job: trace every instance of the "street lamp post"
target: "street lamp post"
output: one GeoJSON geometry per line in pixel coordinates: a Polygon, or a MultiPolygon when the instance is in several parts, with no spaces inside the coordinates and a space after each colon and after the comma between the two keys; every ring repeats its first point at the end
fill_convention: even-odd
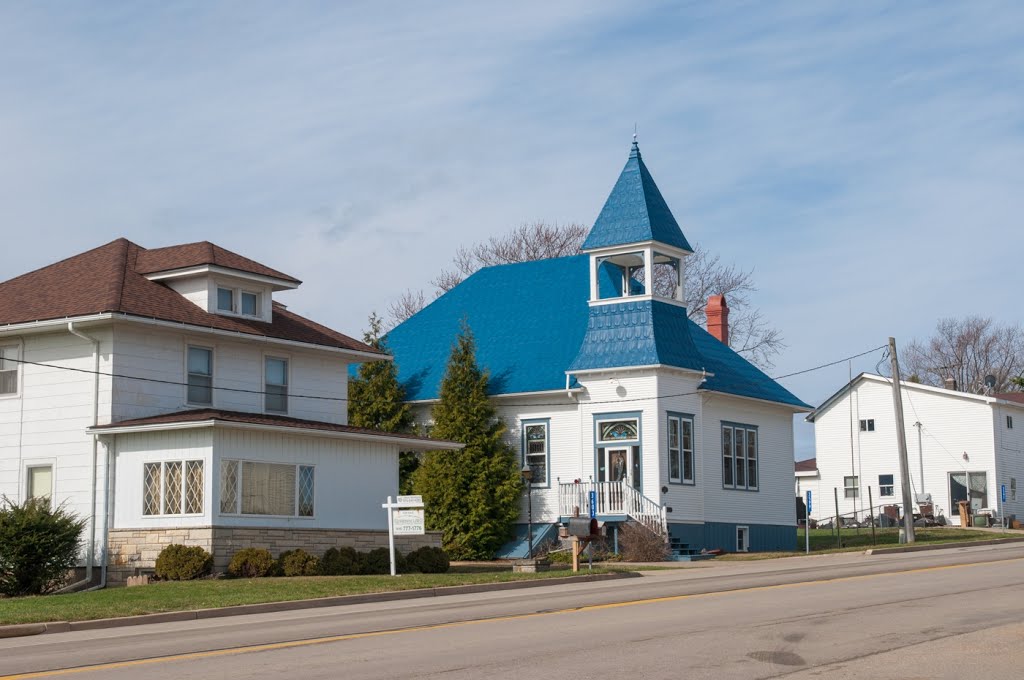
{"type": "Polygon", "coordinates": [[[528,502],[528,559],[533,559],[533,544],[532,521],[532,482],[533,472],[528,464],[524,464],[521,474],[526,487],[528,502]]]}

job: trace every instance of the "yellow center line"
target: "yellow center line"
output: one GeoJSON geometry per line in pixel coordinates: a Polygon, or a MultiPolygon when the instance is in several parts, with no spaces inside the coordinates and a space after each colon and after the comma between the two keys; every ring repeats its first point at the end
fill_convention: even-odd
{"type": "Polygon", "coordinates": [[[537,617],[568,614],[641,605],[653,604],[734,594],[820,585],[910,574],[996,565],[1024,561],[1023,557],[1003,560],[925,567],[903,571],[847,576],[810,581],[749,587],[729,590],[657,597],[611,603],[591,605],[547,611],[410,627],[247,646],[199,652],[178,654],[141,659],[2,676],[0,680],[26,680],[90,672],[114,670],[161,663],[213,658],[225,656],[286,649],[353,640],[474,625],[527,619],[537,617]]]}

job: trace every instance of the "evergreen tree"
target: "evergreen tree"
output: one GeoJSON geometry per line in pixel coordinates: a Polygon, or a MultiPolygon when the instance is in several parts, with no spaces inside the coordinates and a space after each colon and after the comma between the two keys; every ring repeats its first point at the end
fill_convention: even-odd
{"type": "MultiPolygon", "coordinates": [[[[349,381],[349,425],[391,432],[404,433],[412,430],[413,421],[410,407],[405,402],[405,390],[398,380],[398,369],[394,361],[374,361],[361,364],[356,377],[349,381]]],[[[399,461],[400,493],[410,493],[413,473],[419,465],[418,455],[414,452],[401,452],[399,461]]],[[[386,341],[382,334],[382,321],[374,312],[369,319],[369,328],[364,334],[364,342],[376,349],[387,352],[386,341]]]]}
{"type": "Polygon", "coordinates": [[[476,365],[475,342],[468,325],[464,325],[453,347],[441,386],[439,400],[433,411],[434,426],[431,437],[466,444],[462,450],[429,452],[415,476],[414,488],[425,500],[427,525],[432,529],[442,531],[445,549],[453,559],[490,559],[512,535],[512,525],[517,517],[522,484],[515,453],[503,440],[505,429],[487,395],[488,375],[476,365]]]}

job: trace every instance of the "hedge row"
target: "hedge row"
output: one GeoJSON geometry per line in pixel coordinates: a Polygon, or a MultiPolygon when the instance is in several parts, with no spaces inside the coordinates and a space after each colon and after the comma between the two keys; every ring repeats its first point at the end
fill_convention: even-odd
{"type": "MultiPolygon", "coordinates": [[[[363,554],[350,547],[329,548],[320,559],[300,549],[282,552],[276,560],[268,550],[257,548],[242,549],[233,555],[227,570],[230,576],[241,578],[256,578],[270,576],[355,575],[381,575],[390,573],[390,555],[388,549],[378,548],[363,554]]],[[[162,550],[156,561],[156,577],[168,580],[190,580],[211,574],[213,557],[201,547],[172,544],[162,550]]],[[[396,568],[399,573],[443,573],[448,571],[450,564],[447,556],[441,548],[421,547],[404,556],[396,550],[396,568]]]]}

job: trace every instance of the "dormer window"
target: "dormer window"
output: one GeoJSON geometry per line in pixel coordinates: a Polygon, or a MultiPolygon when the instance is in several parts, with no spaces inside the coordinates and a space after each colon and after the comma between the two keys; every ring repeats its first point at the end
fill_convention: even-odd
{"type": "Polygon", "coordinates": [[[258,318],[262,317],[261,293],[236,288],[217,286],[217,313],[238,314],[244,316],[258,318]]]}
{"type": "Polygon", "coordinates": [[[234,300],[234,295],[235,291],[233,289],[218,287],[217,292],[217,307],[218,311],[232,313],[235,311],[234,300]]]}
{"type": "Polygon", "coordinates": [[[240,296],[241,298],[241,313],[246,316],[259,316],[259,294],[257,293],[242,291],[240,296]]]}

